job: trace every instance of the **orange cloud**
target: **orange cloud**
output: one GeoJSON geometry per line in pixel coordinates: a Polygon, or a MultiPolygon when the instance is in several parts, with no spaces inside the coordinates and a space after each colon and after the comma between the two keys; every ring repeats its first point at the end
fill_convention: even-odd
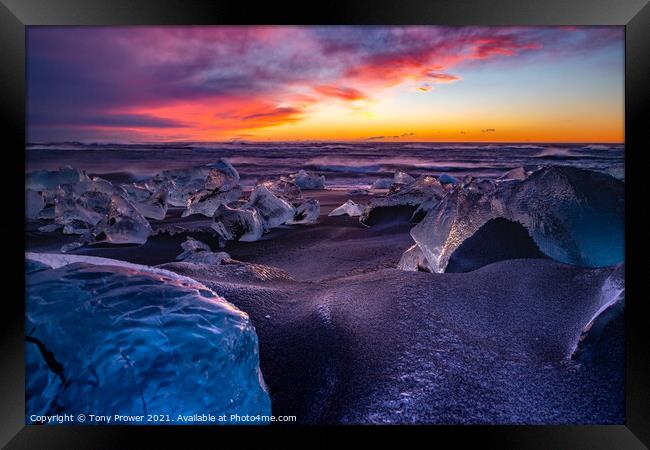
{"type": "Polygon", "coordinates": [[[313,90],[325,96],[329,97],[333,97],[347,101],[352,101],[365,99],[366,95],[359,90],[354,88],[334,85],[321,85],[313,87],[313,90]]]}

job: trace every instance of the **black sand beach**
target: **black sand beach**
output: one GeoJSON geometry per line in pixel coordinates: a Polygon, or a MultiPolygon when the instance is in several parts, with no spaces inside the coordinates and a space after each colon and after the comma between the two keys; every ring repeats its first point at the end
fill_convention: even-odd
{"type": "MultiPolygon", "coordinates": [[[[259,337],[261,368],[270,391],[274,415],[296,415],[299,423],[622,423],[624,416],[623,340],[622,320],[615,321],[604,340],[598,343],[599,352],[587,361],[570,359],[583,329],[598,308],[602,285],[613,269],[588,269],[569,266],[545,259],[513,259],[483,265],[491,245],[481,241],[480,260],[469,261],[478,271],[440,274],[395,270],[402,253],[413,243],[409,233],[412,223],[399,218],[367,228],[349,216],[327,217],[328,212],[349,198],[362,202],[368,198],[350,196],[346,191],[309,191],[322,203],[318,224],[285,226],[273,230],[257,242],[228,242],[224,250],[236,261],[217,266],[173,261],[188,234],[218,249],[218,242],[206,231],[153,235],[144,246],[86,246],[69,253],[107,257],[161,267],[198,280],[250,315],[259,337]]],[[[29,232],[28,251],[52,251],[63,242],[47,233],[29,232]]],[[[198,216],[179,219],[172,214],[160,223],[152,222],[153,228],[180,222],[206,228],[211,220],[198,216]]],[[[498,261],[498,239],[491,246],[498,261]]],[[[473,249],[464,247],[465,264],[473,249]]]]}

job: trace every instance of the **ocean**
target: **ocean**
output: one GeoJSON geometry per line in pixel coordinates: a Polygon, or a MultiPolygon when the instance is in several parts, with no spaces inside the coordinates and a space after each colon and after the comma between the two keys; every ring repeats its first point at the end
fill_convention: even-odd
{"type": "Polygon", "coordinates": [[[326,185],[331,188],[366,187],[379,178],[389,178],[399,169],[415,177],[425,173],[435,175],[446,173],[459,178],[469,174],[476,177],[495,178],[515,167],[560,164],[608,173],[619,179],[625,179],[624,163],[625,149],[623,144],[568,144],[420,143],[413,142],[405,143],[307,143],[303,142],[239,143],[181,143],[113,144],[53,143],[27,144],[26,155],[26,171],[53,170],[69,165],[116,182],[136,181],[146,179],[166,169],[180,169],[212,163],[219,158],[227,158],[241,175],[243,185],[250,186],[262,178],[277,178],[304,168],[326,176],[326,185]]]}

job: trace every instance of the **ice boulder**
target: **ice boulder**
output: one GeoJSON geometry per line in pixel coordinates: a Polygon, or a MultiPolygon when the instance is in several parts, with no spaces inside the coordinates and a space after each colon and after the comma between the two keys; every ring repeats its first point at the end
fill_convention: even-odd
{"type": "Polygon", "coordinates": [[[213,253],[209,245],[195,239],[191,237],[187,237],[186,241],[181,244],[183,252],[176,257],[176,261],[182,261],[209,264],[219,264],[226,259],[230,259],[230,254],[223,252],[213,253]]]}
{"type": "Polygon", "coordinates": [[[168,209],[168,205],[167,200],[169,192],[174,186],[174,181],[169,181],[169,182],[161,184],[155,192],[151,193],[148,197],[142,198],[142,195],[135,195],[129,196],[127,193],[126,198],[132,197],[131,202],[142,216],[149,219],[159,220],[163,220],[166,216],[168,209]]]}
{"type": "Polygon", "coordinates": [[[232,188],[224,191],[218,190],[202,190],[188,197],[187,209],[182,214],[182,218],[193,214],[200,214],[209,217],[213,217],[216,210],[222,205],[227,205],[238,200],[242,194],[242,189],[238,185],[232,188]]]}
{"type": "Polygon", "coordinates": [[[362,215],[364,211],[364,206],[360,205],[356,203],[351,200],[347,200],[345,203],[331,211],[327,216],[332,216],[347,215],[351,217],[357,217],[362,215]]]}
{"type": "Polygon", "coordinates": [[[97,191],[89,191],[76,198],[70,194],[57,198],[55,202],[54,213],[54,224],[58,225],[63,228],[64,234],[83,234],[87,232],[100,222],[107,212],[111,197],[103,192],[97,191]]]}
{"type": "Polygon", "coordinates": [[[215,163],[208,165],[209,171],[206,180],[205,189],[214,191],[218,190],[222,192],[232,189],[239,186],[240,176],[235,168],[225,159],[220,159],[215,163]]]}
{"type": "Polygon", "coordinates": [[[286,223],[288,224],[311,224],[315,223],[318,219],[320,215],[320,202],[316,199],[304,199],[299,203],[295,206],[295,210],[294,217],[286,223]]]}
{"type": "Polygon", "coordinates": [[[624,257],[624,183],[606,174],[565,166],[549,166],[534,172],[524,180],[505,183],[485,182],[473,179],[467,186],[457,186],[431,209],[422,221],[411,230],[411,235],[425,257],[430,270],[434,272],[444,272],[451,254],[468,238],[491,219],[502,218],[522,224],[536,243],[542,253],[557,261],[580,266],[593,267],[611,266],[622,262],[624,257]]]}
{"type": "Polygon", "coordinates": [[[257,183],[257,185],[261,185],[265,187],[275,195],[289,201],[293,201],[301,197],[301,191],[299,187],[292,181],[287,178],[282,178],[278,180],[263,180],[257,183]]]}
{"type": "Polygon", "coordinates": [[[251,193],[249,200],[244,206],[244,208],[257,210],[262,220],[265,230],[269,230],[292,220],[295,215],[295,209],[289,202],[274,195],[269,189],[262,185],[257,185],[251,193]]]}
{"type": "Polygon", "coordinates": [[[85,171],[67,166],[54,171],[41,170],[28,173],[26,177],[26,188],[38,191],[41,191],[55,188],[60,185],[73,184],[84,181],[90,182],[90,179],[85,171]]]}
{"type": "Polygon", "coordinates": [[[91,231],[90,243],[133,244],[144,244],[152,233],[152,229],[149,223],[135,207],[132,203],[122,197],[117,195],[113,195],[108,203],[106,215],[103,218],[91,231]]]}
{"type": "Polygon", "coordinates": [[[179,169],[165,170],[152,179],[147,185],[154,190],[158,188],[160,184],[170,181],[174,182],[173,188],[168,192],[168,203],[173,206],[180,207],[186,207],[192,198],[195,204],[209,196],[219,194],[236,188],[239,184],[240,176],[231,164],[223,158],[213,164],[185,169],[179,169]]]}
{"type": "Polygon", "coordinates": [[[295,174],[289,175],[289,179],[295,183],[300,189],[304,190],[308,190],[325,189],[325,176],[319,176],[311,172],[306,171],[302,169],[295,174]]]}
{"type": "Polygon", "coordinates": [[[400,184],[404,185],[409,184],[415,181],[415,178],[414,178],[410,175],[402,171],[397,171],[394,175],[393,180],[393,184],[400,184]]]}
{"type": "Polygon", "coordinates": [[[264,231],[263,221],[257,209],[253,208],[248,209],[244,208],[232,208],[222,204],[215,213],[212,227],[223,240],[228,241],[236,240],[234,241],[252,242],[260,239],[264,231]]]}
{"type": "Polygon", "coordinates": [[[26,417],[62,413],[108,415],[170,415],[171,423],[188,424],[182,421],[177,422],[178,417],[199,415],[198,423],[214,423],[201,421],[200,414],[225,415],[227,421],[233,415],[271,415],[271,404],[259,366],[258,340],[254,327],[247,315],[203,285],[191,279],[166,270],[131,264],[109,259],[66,255],[27,254],[25,347],[26,377],[26,417]]]}
{"type": "MultiPolygon", "coordinates": [[[[150,198],[152,194],[156,189],[155,188],[151,190],[148,188],[146,184],[130,183],[132,184],[121,184],[120,187],[124,192],[127,199],[133,202],[143,202],[150,198]]],[[[173,185],[173,184],[170,184],[170,191],[173,185]]]]}
{"type": "Polygon", "coordinates": [[[437,204],[440,199],[446,195],[447,191],[434,176],[428,175],[422,175],[411,183],[402,187],[397,192],[390,192],[386,195],[378,196],[371,199],[360,218],[361,223],[367,225],[373,225],[384,212],[390,213],[390,209],[408,210],[412,215],[420,206],[423,212],[422,217],[432,205],[437,204]]]}

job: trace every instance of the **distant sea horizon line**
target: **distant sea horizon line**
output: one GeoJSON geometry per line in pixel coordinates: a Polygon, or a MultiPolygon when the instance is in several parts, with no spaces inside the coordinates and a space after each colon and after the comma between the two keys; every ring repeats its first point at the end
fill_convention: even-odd
{"type": "Polygon", "coordinates": [[[199,144],[203,145],[210,144],[220,145],[225,144],[258,145],[256,144],[397,144],[451,144],[455,145],[464,144],[491,144],[506,145],[510,144],[517,145],[533,145],[537,144],[542,145],[554,144],[559,145],[624,145],[626,141],[457,141],[385,140],[372,140],[365,139],[361,140],[240,140],[202,141],[176,141],[172,140],[164,141],[55,141],[44,141],[26,142],[25,146],[43,145],[43,146],[66,145],[86,145],[90,146],[119,145],[194,145],[199,144]]]}

